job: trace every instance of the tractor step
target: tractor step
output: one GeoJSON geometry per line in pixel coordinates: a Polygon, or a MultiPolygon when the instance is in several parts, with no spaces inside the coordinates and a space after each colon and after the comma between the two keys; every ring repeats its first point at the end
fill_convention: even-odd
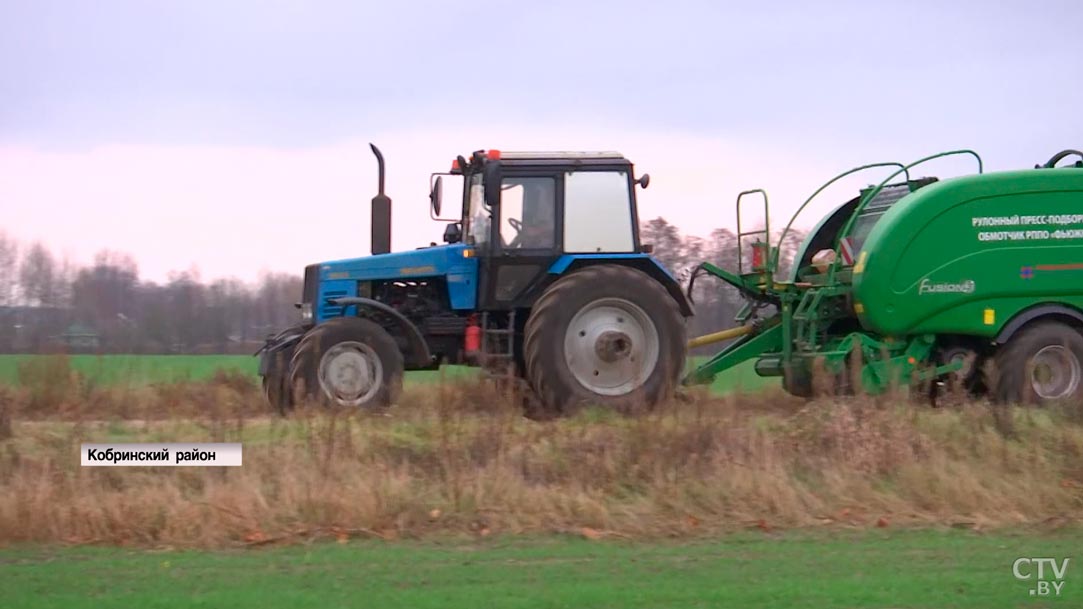
{"type": "Polygon", "coordinates": [[[503,326],[495,326],[489,312],[483,312],[481,322],[481,342],[479,358],[483,376],[490,379],[499,378],[499,379],[518,378],[515,369],[515,324],[516,314],[514,310],[507,313],[506,322],[503,326]]]}

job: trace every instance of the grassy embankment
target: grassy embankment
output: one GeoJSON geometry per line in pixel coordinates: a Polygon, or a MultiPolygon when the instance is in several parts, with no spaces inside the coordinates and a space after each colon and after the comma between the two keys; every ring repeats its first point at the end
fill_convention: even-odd
{"type": "Polygon", "coordinates": [[[286,419],[269,416],[258,389],[249,376],[220,374],[212,382],[107,387],[87,386],[49,368],[38,385],[2,388],[0,399],[12,435],[0,451],[0,542],[58,542],[217,547],[338,536],[398,538],[449,534],[475,536],[567,531],[638,537],[701,536],[753,527],[766,529],[827,526],[944,525],[983,528],[1073,520],[1083,513],[1083,430],[1080,408],[1020,409],[969,403],[934,410],[887,397],[802,402],[773,391],[719,396],[703,391],[635,418],[593,409],[548,424],[524,420],[513,400],[469,379],[408,387],[399,405],[386,415],[334,414],[306,408],[286,419]],[[83,468],[77,462],[81,442],[241,441],[245,447],[243,468],[83,468]]]}

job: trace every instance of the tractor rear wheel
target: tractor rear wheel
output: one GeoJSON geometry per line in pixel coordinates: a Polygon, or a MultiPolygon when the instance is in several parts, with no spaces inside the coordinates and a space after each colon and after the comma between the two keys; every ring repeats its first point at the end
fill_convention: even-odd
{"type": "Polygon", "coordinates": [[[1047,321],[1025,327],[1008,341],[996,356],[997,396],[1002,402],[1044,404],[1063,401],[1079,402],[1083,399],[1083,336],[1076,329],[1062,323],[1047,321]]]}
{"type": "Polygon", "coordinates": [[[676,302],[658,282],[639,270],[617,265],[597,265],[580,270],[558,280],[538,299],[526,324],[524,335],[524,355],[527,377],[536,395],[534,407],[526,413],[534,419],[571,414],[582,404],[595,404],[627,412],[644,407],[649,408],[670,397],[678,384],[685,358],[686,330],[676,302]]]}
{"type": "Polygon", "coordinates": [[[381,326],[369,320],[355,317],[344,317],[330,320],[313,328],[298,343],[290,365],[289,385],[294,403],[312,401],[324,405],[363,409],[382,408],[392,405],[401,392],[404,367],[403,356],[394,338],[381,326]]]}

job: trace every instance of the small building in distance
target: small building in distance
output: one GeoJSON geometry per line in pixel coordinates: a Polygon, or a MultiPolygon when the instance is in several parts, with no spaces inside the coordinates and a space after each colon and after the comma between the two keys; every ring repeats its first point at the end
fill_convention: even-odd
{"type": "Polygon", "coordinates": [[[56,342],[69,353],[83,353],[94,352],[98,350],[100,346],[100,335],[90,327],[77,323],[73,323],[67,327],[65,331],[59,335],[55,337],[56,342]]]}

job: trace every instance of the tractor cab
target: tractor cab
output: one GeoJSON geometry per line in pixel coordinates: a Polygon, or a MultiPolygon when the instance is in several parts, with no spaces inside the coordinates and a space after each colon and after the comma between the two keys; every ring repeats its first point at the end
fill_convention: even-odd
{"type": "MultiPolygon", "coordinates": [[[[526,307],[549,282],[542,280],[565,255],[637,255],[644,252],[639,240],[635,185],[646,187],[650,176],[634,177],[632,163],[618,152],[506,152],[491,150],[475,152],[469,160],[458,156],[448,175],[463,175],[462,214],[445,230],[445,242],[462,242],[479,262],[478,306],[486,309],[503,310],[526,307]]],[[[435,218],[439,216],[442,184],[439,173],[434,176],[431,198],[435,218]]]]}

